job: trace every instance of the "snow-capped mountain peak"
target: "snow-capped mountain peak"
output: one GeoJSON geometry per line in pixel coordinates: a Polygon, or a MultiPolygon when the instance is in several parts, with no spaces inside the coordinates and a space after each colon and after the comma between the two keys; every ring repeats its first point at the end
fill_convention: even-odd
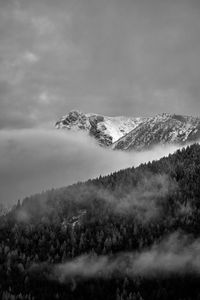
{"type": "Polygon", "coordinates": [[[115,150],[142,150],[153,146],[159,144],[171,143],[184,145],[188,142],[197,141],[200,137],[200,118],[180,115],[165,113],[159,114],[153,117],[128,117],[122,116],[110,117],[92,113],[85,114],[79,111],[73,110],[59,120],[56,124],[56,128],[61,129],[65,129],[79,131],[86,131],[88,134],[96,139],[100,145],[110,147],[115,150]]]}
{"type": "Polygon", "coordinates": [[[122,116],[112,117],[103,116],[98,114],[90,113],[85,114],[79,111],[73,110],[66,115],[61,118],[56,124],[56,128],[61,129],[65,128],[71,130],[82,130],[87,131],[90,135],[95,137],[101,145],[105,145],[107,146],[111,145],[126,134],[135,128],[143,122],[144,118],[134,118],[126,117],[122,116]]]}

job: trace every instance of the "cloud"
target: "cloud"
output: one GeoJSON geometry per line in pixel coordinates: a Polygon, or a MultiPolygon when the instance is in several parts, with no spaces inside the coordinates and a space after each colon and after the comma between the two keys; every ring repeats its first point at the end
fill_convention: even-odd
{"type": "Polygon", "coordinates": [[[28,51],[21,53],[16,53],[8,59],[3,61],[0,71],[0,81],[7,82],[11,90],[14,87],[18,86],[20,83],[24,81],[24,79],[31,68],[34,65],[39,61],[39,56],[32,52],[28,51]]]}
{"type": "Polygon", "coordinates": [[[39,101],[44,104],[49,104],[50,102],[50,98],[46,91],[44,91],[40,93],[39,97],[39,101]]]}
{"type": "Polygon", "coordinates": [[[42,36],[43,35],[48,34],[54,32],[55,27],[53,23],[54,22],[51,22],[47,16],[43,17],[32,17],[31,22],[33,26],[36,30],[38,34],[42,36]]]}
{"type": "Polygon", "coordinates": [[[117,273],[117,275],[134,277],[137,276],[149,277],[168,276],[172,274],[200,274],[200,240],[179,232],[175,232],[162,240],[162,241],[152,246],[148,249],[138,252],[119,253],[111,256],[97,256],[96,254],[84,255],[75,258],[67,261],[65,263],[52,266],[54,275],[61,283],[74,277],[78,279],[89,278],[112,276],[117,273]]]}
{"type": "MultiPolygon", "coordinates": [[[[178,185],[176,181],[171,179],[167,174],[154,174],[150,172],[142,172],[138,181],[134,186],[127,183],[126,187],[123,186],[123,182],[118,182],[116,186],[111,188],[112,190],[97,186],[95,184],[91,183],[87,185],[83,185],[75,186],[72,193],[74,196],[69,199],[75,202],[78,207],[84,207],[89,213],[95,202],[94,199],[99,199],[100,201],[95,207],[101,206],[100,212],[97,208],[94,213],[92,209],[92,218],[94,217],[95,213],[101,214],[103,218],[105,210],[107,215],[113,214],[114,215],[128,216],[133,218],[143,224],[153,220],[162,218],[164,213],[166,213],[166,202],[169,196],[173,195],[178,188],[178,185]]],[[[185,207],[180,205],[176,210],[176,214],[185,215],[190,213],[192,207],[185,207]]],[[[141,153],[140,160],[142,160],[143,153],[141,153]]],[[[139,161],[138,159],[135,163],[136,165],[139,161]]],[[[135,155],[136,153],[132,152],[131,154],[135,155]]]]}
{"type": "MultiPolygon", "coordinates": [[[[133,215],[141,221],[145,222],[156,218],[162,216],[164,205],[166,201],[166,197],[171,195],[178,188],[178,184],[170,179],[167,175],[163,174],[157,174],[157,175],[149,173],[144,173],[143,176],[136,187],[129,192],[123,197],[116,199],[112,200],[113,207],[113,211],[117,213],[121,213],[127,215],[133,215]]],[[[119,193],[119,190],[116,191],[119,193]]]]}
{"type": "Polygon", "coordinates": [[[85,135],[64,130],[25,129],[19,130],[0,130],[0,198],[2,203],[10,204],[14,202],[18,199],[44,190],[68,185],[75,182],[85,180],[96,177],[100,175],[105,175],[118,170],[132,166],[136,166],[141,163],[156,159],[175,151],[177,147],[172,145],[168,146],[158,147],[150,151],[138,153],[133,152],[129,153],[105,149],[98,146],[93,139],[85,135]]]}
{"type": "Polygon", "coordinates": [[[24,55],[24,60],[30,63],[34,63],[38,62],[39,58],[37,55],[31,52],[26,52],[24,55]]]}
{"type": "Polygon", "coordinates": [[[200,92],[199,85],[200,68],[199,63],[200,44],[199,39],[199,0],[180,0],[174,1],[154,0],[134,1],[124,0],[123,4],[119,1],[94,0],[91,5],[88,1],[58,0],[56,4],[53,0],[30,1],[8,1],[0,1],[0,81],[5,82],[10,86],[6,91],[0,92],[0,125],[10,123],[10,127],[15,128],[16,122],[12,122],[12,116],[19,111],[25,111],[17,121],[19,127],[33,127],[45,120],[49,122],[72,109],[77,108],[86,112],[95,112],[110,115],[150,115],[163,112],[191,114],[197,115],[200,108],[199,96],[200,92]],[[57,101],[50,101],[49,109],[44,108],[42,103],[34,101],[43,88],[50,93],[57,96],[57,101]],[[27,53],[26,62],[13,67],[12,63],[16,57],[20,57],[27,52],[31,53],[39,58],[38,64],[36,58],[27,53]],[[35,110],[35,122],[27,123],[27,119],[35,110]]]}

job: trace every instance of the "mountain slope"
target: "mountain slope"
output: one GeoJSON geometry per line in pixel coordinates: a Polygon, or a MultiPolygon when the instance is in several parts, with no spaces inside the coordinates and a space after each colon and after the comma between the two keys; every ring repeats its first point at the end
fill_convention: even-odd
{"type": "Polygon", "coordinates": [[[1,264],[0,273],[1,277],[0,292],[0,299],[41,299],[48,300],[61,299],[116,300],[120,299],[129,300],[180,300],[199,299],[200,271],[200,227],[199,223],[200,215],[200,145],[195,144],[157,161],[120,171],[104,177],[60,189],[50,191],[27,198],[6,216],[0,218],[0,254],[1,264]]]}
{"type": "Polygon", "coordinates": [[[187,116],[166,114],[166,113],[161,114],[154,117],[143,118],[127,117],[120,116],[118,117],[109,117],[96,114],[83,114],[82,112],[72,111],[69,114],[61,118],[56,124],[56,128],[61,129],[76,130],[74,131],[80,130],[85,131],[97,140],[100,145],[110,147],[115,150],[127,150],[125,151],[136,150],[138,151],[147,149],[155,145],[170,143],[183,145],[192,142],[197,141],[200,137],[200,118],[187,116]]]}
{"type": "Polygon", "coordinates": [[[69,214],[69,210],[85,210],[91,205],[94,210],[98,211],[98,205],[111,205],[112,209],[110,213],[114,213],[116,206],[113,210],[113,203],[115,207],[118,201],[122,202],[127,200],[126,196],[130,194],[131,196],[129,205],[133,200],[133,204],[137,206],[135,199],[139,197],[140,202],[138,207],[142,206],[143,199],[141,196],[143,193],[145,201],[149,201],[153,196],[153,202],[158,197],[166,197],[166,202],[170,193],[174,196],[174,201],[187,202],[194,198],[197,205],[199,205],[200,185],[200,144],[194,144],[189,147],[179,150],[172,154],[159,160],[143,164],[136,168],[134,167],[118,171],[106,176],[71,185],[63,188],[50,190],[44,193],[38,194],[25,198],[22,206],[31,214],[41,215],[55,213],[59,212],[60,215],[69,214]],[[44,200],[48,206],[53,206],[53,210],[48,208],[44,204],[44,200]],[[97,200],[101,200],[99,204],[97,200]],[[62,209],[59,208],[60,204],[62,209]],[[190,187],[188,191],[189,184],[190,187]],[[42,202],[42,207],[40,206],[42,202]]]}
{"type": "Polygon", "coordinates": [[[173,143],[183,145],[187,143],[197,141],[200,137],[200,119],[198,118],[178,115],[162,114],[145,120],[130,132],[121,138],[112,145],[113,149],[128,150],[143,150],[159,144],[173,143]]]}

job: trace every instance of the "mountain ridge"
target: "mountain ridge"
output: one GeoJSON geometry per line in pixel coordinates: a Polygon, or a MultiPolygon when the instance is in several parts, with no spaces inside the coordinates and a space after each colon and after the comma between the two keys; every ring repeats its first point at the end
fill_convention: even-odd
{"type": "Polygon", "coordinates": [[[200,118],[196,117],[174,114],[164,113],[151,117],[128,117],[122,116],[110,117],[92,113],[85,114],[79,111],[73,110],[59,120],[55,125],[57,129],[65,129],[77,131],[86,131],[91,136],[96,139],[100,146],[109,147],[114,150],[118,150],[129,151],[134,150],[139,151],[151,148],[156,145],[165,144],[176,144],[185,145],[185,144],[197,141],[200,137],[200,118]]]}
{"type": "Polygon", "coordinates": [[[58,129],[66,129],[78,131],[82,130],[88,132],[90,136],[94,137],[100,145],[105,146],[110,146],[120,138],[130,131],[138,126],[145,118],[141,118],[118,116],[114,117],[104,116],[99,114],[89,113],[85,114],[81,112],[76,110],[71,110],[67,115],[63,116],[60,120],[56,122],[55,127],[58,129]]]}

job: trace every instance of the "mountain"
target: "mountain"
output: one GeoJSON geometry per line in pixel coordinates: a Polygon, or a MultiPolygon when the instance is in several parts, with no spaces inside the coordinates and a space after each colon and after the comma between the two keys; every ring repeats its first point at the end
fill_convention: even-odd
{"type": "MultiPolygon", "coordinates": [[[[170,196],[170,199],[166,198],[166,202],[174,197],[174,201],[179,201],[183,203],[189,202],[195,199],[195,205],[199,206],[199,215],[200,213],[200,203],[199,199],[200,191],[200,144],[194,144],[167,156],[157,161],[149,162],[141,165],[135,168],[133,167],[115,172],[109,175],[89,180],[85,182],[81,182],[65,187],[51,190],[25,198],[22,205],[29,213],[33,215],[53,214],[58,212],[60,216],[75,210],[78,215],[80,211],[88,210],[88,206],[93,205],[90,209],[98,211],[98,201],[94,204],[96,200],[100,200],[101,205],[113,205],[112,200],[115,203],[127,200],[127,195],[132,194],[129,205],[133,201],[136,209],[143,205],[141,195],[144,192],[145,201],[149,201],[152,196],[154,201],[160,197],[170,196]],[[44,204],[45,200],[48,205],[54,208],[49,210],[44,204]],[[139,194],[140,202],[138,205],[135,201],[139,194]],[[163,193],[158,192],[163,189],[163,193]],[[106,204],[103,200],[108,200],[106,204]],[[39,205],[43,203],[41,208],[39,205]]],[[[19,200],[17,206],[21,206],[19,200]]],[[[112,208],[111,214],[114,212],[112,208]]]]}
{"type": "Polygon", "coordinates": [[[98,141],[100,145],[106,146],[110,146],[119,139],[145,121],[146,118],[135,118],[119,116],[115,117],[109,117],[91,113],[85,114],[81,112],[77,111],[72,111],[66,115],[61,118],[55,125],[57,129],[62,129],[66,128],[66,129],[78,131],[82,130],[87,132],[98,141]]]}
{"type": "Polygon", "coordinates": [[[1,278],[0,289],[0,299],[41,299],[102,300],[164,300],[168,299],[177,300],[200,299],[199,287],[200,283],[200,200],[200,145],[194,144],[160,160],[116,172],[107,176],[55,190],[55,189],[27,198],[10,212],[6,216],[0,217],[0,274],[1,278]]]}
{"type": "Polygon", "coordinates": [[[135,128],[130,132],[122,137],[112,145],[112,148],[116,150],[143,150],[159,144],[178,144],[182,145],[193,142],[197,141],[200,137],[200,118],[178,115],[172,115],[164,113],[165,114],[158,115],[154,117],[148,118],[141,123],[135,128]]]}
{"type": "Polygon", "coordinates": [[[163,113],[152,117],[127,117],[121,116],[113,117],[109,117],[96,114],[83,114],[82,112],[72,111],[69,114],[61,118],[56,124],[56,128],[66,128],[70,130],[82,130],[87,132],[92,136],[103,146],[110,147],[114,150],[127,150],[125,151],[136,150],[138,151],[150,148],[155,145],[162,144],[178,144],[183,145],[188,143],[197,141],[200,137],[200,118],[180,115],[163,113]]]}

